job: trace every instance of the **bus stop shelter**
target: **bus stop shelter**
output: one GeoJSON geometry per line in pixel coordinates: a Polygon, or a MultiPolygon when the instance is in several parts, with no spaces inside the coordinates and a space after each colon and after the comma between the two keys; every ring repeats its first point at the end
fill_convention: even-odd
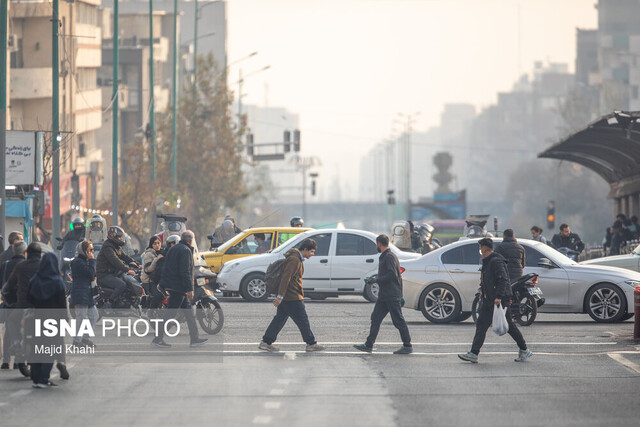
{"type": "Polygon", "coordinates": [[[615,201],[615,214],[622,213],[628,216],[635,215],[640,216],[640,112],[630,112],[616,111],[593,122],[583,129],[573,134],[539,154],[538,158],[548,158],[575,162],[596,172],[610,184],[610,191],[607,197],[615,201]]]}

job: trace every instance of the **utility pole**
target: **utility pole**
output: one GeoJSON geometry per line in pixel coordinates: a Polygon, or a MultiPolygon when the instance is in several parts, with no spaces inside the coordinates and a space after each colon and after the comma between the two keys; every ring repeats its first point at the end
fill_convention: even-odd
{"type": "MultiPolygon", "coordinates": [[[[61,237],[60,210],[60,180],[59,171],[60,165],[59,144],[61,139],[59,132],[59,0],[53,0],[52,33],[52,135],[52,153],[53,157],[52,168],[52,243],[56,237],[61,237]]],[[[6,43],[2,48],[6,51],[6,43]]]]}
{"type": "Polygon", "coordinates": [[[119,118],[119,98],[118,94],[119,88],[119,0],[114,0],[113,33],[113,83],[112,98],[113,102],[112,113],[112,201],[112,224],[117,226],[119,222],[118,205],[118,148],[119,126],[118,120],[119,118]]]}
{"type": "Polygon", "coordinates": [[[194,0],[194,45],[193,68],[193,96],[195,101],[197,94],[197,56],[198,48],[197,50],[198,44],[198,12],[199,14],[198,5],[198,0],[194,0]]]}
{"type": "Polygon", "coordinates": [[[238,91],[238,119],[239,123],[240,123],[242,111],[242,88],[243,82],[242,69],[239,69],[238,91]]]}
{"type": "Polygon", "coordinates": [[[153,20],[153,0],[149,0],[149,29],[150,51],[149,67],[150,83],[150,126],[151,134],[150,138],[151,146],[151,180],[155,182],[156,176],[156,149],[155,114],[155,103],[154,88],[155,84],[154,69],[155,65],[154,56],[154,43],[153,20]]]}
{"type": "Polygon", "coordinates": [[[178,51],[179,47],[177,21],[178,9],[178,0],[174,0],[173,32],[174,41],[173,52],[173,76],[172,99],[172,160],[171,164],[172,178],[172,187],[175,191],[177,188],[177,102],[178,90],[177,86],[178,74],[178,51]]]}
{"type": "Polygon", "coordinates": [[[2,0],[0,6],[0,42],[3,47],[0,53],[0,67],[2,67],[0,74],[0,132],[0,165],[2,172],[0,172],[0,236],[6,239],[5,221],[6,223],[6,188],[6,125],[7,117],[6,113],[7,107],[7,46],[8,30],[7,26],[8,4],[8,0],[2,0]]]}

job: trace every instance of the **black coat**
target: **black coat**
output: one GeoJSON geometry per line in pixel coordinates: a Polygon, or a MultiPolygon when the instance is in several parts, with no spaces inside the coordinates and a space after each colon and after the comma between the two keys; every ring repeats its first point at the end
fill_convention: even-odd
{"type": "Polygon", "coordinates": [[[506,259],[510,282],[512,282],[523,275],[523,270],[526,263],[525,248],[519,244],[515,238],[504,238],[502,242],[496,247],[495,252],[502,255],[506,259]]]}
{"type": "Polygon", "coordinates": [[[512,293],[509,281],[509,276],[507,270],[507,264],[505,258],[494,251],[492,254],[482,260],[481,279],[481,284],[484,300],[492,301],[497,298],[503,300],[505,306],[506,300],[512,298],[512,293]]]}
{"type": "Polygon", "coordinates": [[[16,265],[8,282],[7,285],[11,290],[15,289],[17,296],[16,308],[28,308],[32,307],[31,303],[28,300],[29,285],[30,280],[38,271],[41,259],[41,253],[32,253],[34,254],[29,254],[27,260],[16,265]]]}
{"type": "Polygon", "coordinates": [[[379,257],[378,274],[379,295],[377,300],[381,301],[389,301],[400,300],[402,297],[402,280],[400,272],[400,268],[398,259],[395,254],[392,253],[390,249],[386,249],[379,257]]]}
{"type": "Polygon", "coordinates": [[[89,259],[84,255],[80,254],[71,262],[71,267],[73,282],[70,295],[71,299],[71,304],[76,305],[86,305],[91,306],[95,305],[91,287],[91,283],[96,276],[96,259],[89,259]]]}
{"type": "Polygon", "coordinates": [[[21,255],[14,255],[12,258],[5,262],[0,265],[0,280],[2,283],[2,291],[3,299],[7,304],[12,305],[16,304],[17,300],[17,293],[16,295],[17,288],[14,286],[5,286],[8,282],[10,278],[15,267],[20,263],[25,261],[25,257],[21,255]]]}
{"type": "Polygon", "coordinates": [[[120,246],[108,238],[103,244],[98,255],[96,265],[96,273],[98,278],[100,278],[110,274],[112,275],[116,275],[120,273],[127,273],[130,269],[129,264],[135,262],[132,258],[125,254],[120,246]]]}
{"type": "Polygon", "coordinates": [[[166,255],[161,277],[160,286],[166,289],[184,293],[190,292],[194,290],[194,271],[193,248],[181,240],[178,244],[169,249],[166,255]]]}

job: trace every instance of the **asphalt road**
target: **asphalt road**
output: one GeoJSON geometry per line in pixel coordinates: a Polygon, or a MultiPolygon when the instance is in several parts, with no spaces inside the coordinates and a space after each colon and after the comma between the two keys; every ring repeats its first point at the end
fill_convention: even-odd
{"type": "MultiPolygon", "coordinates": [[[[513,362],[518,350],[509,337],[495,337],[490,331],[477,366],[460,361],[455,354],[468,351],[475,327],[470,320],[458,324],[436,325],[428,323],[420,312],[405,310],[416,353],[404,357],[391,352],[400,346],[399,335],[388,318],[384,322],[373,354],[358,353],[351,345],[365,341],[373,305],[356,296],[322,301],[310,301],[306,304],[316,339],[328,349],[321,353],[305,353],[297,327],[290,321],[277,339],[282,352],[270,355],[257,349],[258,342],[276,309],[269,303],[246,303],[239,299],[224,299],[225,327],[215,342],[198,350],[201,358],[180,358],[189,352],[187,335],[168,338],[177,354],[170,360],[161,358],[162,350],[150,348],[147,339],[138,339],[123,357],[114,357],[112,363],[97,363],[89,358],[69,360],[71,380],[58,380],[56,369],[52,378],[60,387],[36,391],[15,370],[0,371],[0,426],[148,425],[233,426],[277,425],[284,426],[425,426],[638,425],[640,417],[640,343],[632,340],[633,322],[598,324],[585,315],[540,315],[534,324],[521,330],[535,356],[525,363],[513,362]]],[[[97,351],[118,348],[117,339],[99,344],[97,351]]]]}

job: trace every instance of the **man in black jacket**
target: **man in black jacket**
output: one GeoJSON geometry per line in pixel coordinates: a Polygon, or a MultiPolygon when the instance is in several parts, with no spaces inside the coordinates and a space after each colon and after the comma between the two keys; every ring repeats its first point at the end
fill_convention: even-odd
{"type": "Polygon", "coordinates": [[[385,235],[379,235],[376,240],[377,249],[381,254],[379,258],[378,275],[379,295],[372,313],[371,318],[370,334],[364,344],[353,345],[356,349],[366,352],[372,352],[374,343],[378,334],[381,323],[388,313],[391,315],[393,324],[399,331],[403,342],[403,346],[393,354],[408,354],[413,352],[409,331],[405,320],[401,312],[402,286],[402,279],[398,259],[391,251],[389,247],[389,238],[385,235]]]}
{"type": "Polygon", "coordinates": [[[102,287],[113,289],[105,308],[110,308],[118,299],[127,286],[126,282],[118,276],[122,274],[127,274],[134,276],[136,272],[128,265],[135,264],[135,260],[128,256],[122,249],[125,244],[124,230],[117,226],[111,226],[108,231],[108,238],[103,244],[96,261],[96,272],[98,285],[102,287]]]}
{"type": "MultiPolygon", "coordinates": [[[[190,336],[190,347],[196,347],[205,343],[208,339],[198,337],[198,331],[196,321],[189,301],[194,295],[194,264],[192,243],[195,235],[190,230],[182,233],[180,242],[170,249],[166,254],[160,286],[169,291],[168,312],[165,321],[173,317],[176,309],[181,309],[186,319],[190,336]]],[[[158,347],[171,347],[163,340],[164,330],[163,324],[157,328],[156,337],[152,340],[152,345],[158,347]]]]}
{"type": "Polygon", "coordinates": [[[9,234],[8,239],[9,244],[7,249],[0,254],[0,263],[11,259],[14,255],[13,250],[13,246],[16,242],[23,241],[23,234],[18,231],[13,231],[9,234]]]}
{"type": "Polygon", "coordinates": [[[514,236],[514,231],[511,229],[505,229],[503,235],[503,241],[496,247],[495,252],[503,256],[506,260],[510,283],[521,277],[523,274],[523,270],[526,264],[525,248],[518,243],[514,236]]]}
{"type": "Polygon", "coordinates": [[[503,301],[506,308],[506,319],[509,326],[508,333],[516,342],[520,350],[518,356],[514,361],[524,361],[533,354],[528,350],[524,338],[512,319],[510,309],[512,294],[508,279],[508,273],[506,267],[506,262],[503,256],[493,251],[493,241],[489,238],[484,238],[479,241],[480,251],[483,257],[481,275],[481,283],[482,295],[480,311],[476,326],[476,330],[471,351],[465,354],[457,355],[460,359],[474,363],[478,363],[478,355],[486,337],[486,333],[492,323],[494,307],[499,306],[503,301]]]}
{"type": "Polygon", "coordinates": [[[564,247],[566,247],[574,251],[581,253],[584,249],[585,245],[584,244],[576,233],[572,233],[570,228],[568,224],[564,223],[560,225],[560,230],[559,234],[555,234],[552,239],[552,245],[557,249],[564,247]]]}

